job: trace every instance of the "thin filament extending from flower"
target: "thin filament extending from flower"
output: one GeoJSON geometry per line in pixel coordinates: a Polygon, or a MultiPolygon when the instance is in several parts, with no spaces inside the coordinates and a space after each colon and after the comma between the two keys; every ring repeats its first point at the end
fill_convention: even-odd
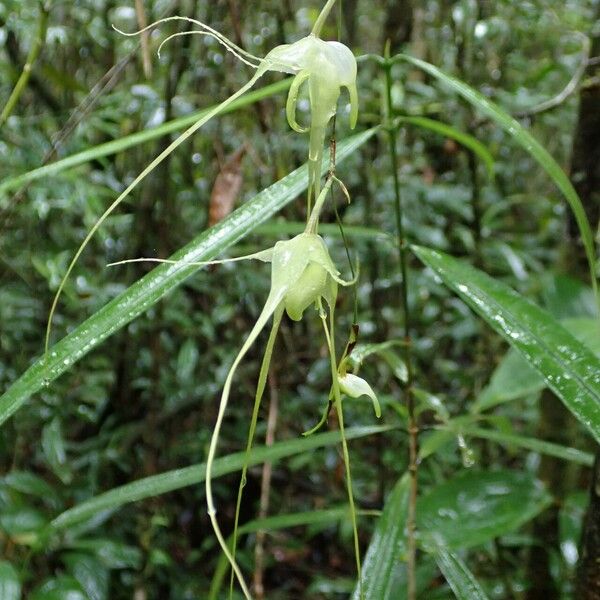
{"type": "Polygon", "coordinates": [[[257,69],[260,65],[256,65],[245,58],[232,48],[223,42],[220,38],[216,38],[212,33],[204,31],[192,31],[178,32],[170,35],[162,41],[157,50],[157,54],[160,59],[163,46],[173,39],[176,38],[191,35],[198,35],[211,37],[217,40],[220,44],[224,46],[226,50],[235,56],[239,60],[252,68],[257,69]]]}
{"type": "MultiPolygon", "coordinates": [[[[255,395],[255,399],[248,436],[241,476],[239,484],[234,521],[234,527],[232,537],[232,555],[235,560],[236,552],[238,525],[243,493],[243,489],[246,484],[249,461],[257,424],[259,411],[265,389],[275,341],[281,322],[284,310],[281,305],[275,312],[271,329],[262,361],[255,395]]],[[[234,573],[232,569],[230,584],[230,599],[232,596],[233,590],[234,573]]]]}
{"type": "Polygon", "coordinates": [[[331,399],[332,395],[330,391],[330,397],[324,410],[320,420],[317,424],[310,429],[302,433],[302,436],[307,437],[312,435],[322,428],[326,424],[328,420],[329,414],[333,403],[331,399]]]}
{"type": "Polygon", "coordinates": [[[182,266],[204,266],[215,265],[254,259],[260,260],[264,262],[270,262],[272,254],[272,248],[266,250],[238,257],[207,261],[192,261],[150,258],[140,257],[142,258],[128,259],[110,263],[105,266],[110,267],[117,266],[126,264],[146,262],[168,264],[182,266]]]}
{"type": "Polygon", "coordinates": [[[346,474],[347,492],[350,509],[353,530],[355,559],[359,583],[360,600],[363,600],[364,596],[362,580],[362,574],[356,510],[354,500],[348,447],[345,432],[341,394],[337,374],[337,363],[335,347],[334,326],[334,306],[329,306],[329,328],[327,324],[327,317],[321,302],[319,300],[319,313],[322,323],[329,351],[334,403],[336,408],[342,442],[342,450],[346,474]]]}
{"type": "Polygon", "coordinates": [[[134,32],[126,32],[122,31],[113,25],[114,29],[121,34],[129,37],[136,36],[149,30],[163,23],[174,21],[184,21],[198,26],[225,46],[236,55],[241,55],[249,59],[259,63],[263,60],[238,46],[218,31],[202,22],[193,18],[182,16],[172,16],[157,20],[143,28],[134,32]]]}

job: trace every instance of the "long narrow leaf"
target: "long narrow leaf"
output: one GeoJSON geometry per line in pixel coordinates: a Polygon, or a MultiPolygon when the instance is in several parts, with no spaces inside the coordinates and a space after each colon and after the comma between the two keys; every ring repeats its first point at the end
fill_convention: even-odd
{"type": "Polygon", "coordinates": [[[454,553],[444,548],[439,548],[435,554],[436,561],[440,569],[458,600],[488,600],[488,597],[464,562],[454,553]]]}
{"type": "Polygon", "coordinates": [[[473,88],[456,78],[445,73],[433,65],[419,59],[406,55],[397,55],[397,59],[409,62],[449,86],[471,104],[490,118],[507,132],[538,162],[551,178],[566,198],[572,210],[577,222],[584,246],[589,266],[592,284],[598,301],[598,285],[595,270],[595,251],[593,234],[580,198],[567,176],[560,166],[542,145],[514,118],[473,88]]]}
{"type": "MultiPolygon", "coordinates": [[[[546,387],[546,383],[533,367],[517,352],[511,349],[504,357],[494,371],[489,384],[485,388],[470,408],[472,413],[478,413],[488,410],[497,405],[540,392],[546,387]]],[[[561,324],[581,342],[600,357],[600,319],[587,317],[560,319],[561,324]]]]}
{"type": "MultiPolygon", "coordinates": [[[[377,523],[373,536],[366,555],[363,561],[362,578],[364,600],[392,600],[392,592],[394,580],[393,574],[395,569],[404,558],[405,550],[405,526],[407,515],[409,492],[409,479],[406,474],[398,481],[386,502],[383,512],[377,523]]],[[[353,600],[358,600],[360,596],[358,585],[354,591],[353,600]]]]}
{"type": "MultiPolygon", "coordinates": [[[[53,534],[93,517],[102,511],[115,510],[126,504],[138,501],[203,482],[205,478],[206,465],[200,464],[144,478],[116,488],[88,500],[62,513],[51,522],[47,533],[53,534]]],[[[283,458],[312,451],[318,448],[334,445],[340,442],[339,430],[275,443],[271,446],[259,446],[252,450],[248,465],[253,466],[267,461],[274,463],[283,458]]],[[[245,452],[239,452],[216,459],[213,468],[213,477],[218,477],[241,470],[245,459],[245,452]]],[[[391,430],[391,426],[371,426],[369,427],[356,427],[346,430],[346,439],[355,439],[391,430]]]]}
{"type": "MultiPolygon", "coordinates": [[[[551,503],[552,499],[541,483],[529,474],[512,471],[482,471],[464,470],[451,478],[434,486],[419,498],[417,509],[417,529],[421,546],[434,552],[441,546],[454,549],[471,547],[486,543],[498,536],[517,529],[535,517],[551,503]]],[[[397,483],[386,501],[383,512],[378,521],[364,561],[362,575],[366,600],[398,600],[405,597],[406,551],[406,519],[409,494],[409,479],[405,474],[397,483]]],[[[360,591],[356,587],[352,600],[358,600],[360,591]]]]}
{"type": "MultiPolygon", "coordinates": [[[[42,356],[0,397],[0,424],[7,420],[33,394],[63,373],[92,349],[145,311],[166,294],[196,272],[201,267],[181,264],[166,264],[158,267],[136,282],[50,349],[47,364],[42,356]]],[[[204,232],[172,256],[172,260],[189,262],[210,260],[247,235],[300,194],[307,186],[307,170],[305,165],[257,195],[218,224],[204,232]]],[[[375,133],[375,128],[346,139],[338,147],[337,158],[338,164],[355,151],[375,133]]]]}
{"type": "Polygon", "coordinates": [[[478,546],[508,532],[518,529],[535,517],[552,503],[552,498],[541,482],[526,472],[503,470],[480,471],[464,469],[450,479],[438,484],[419,498],[417,510],[417,527],[421,547],[434,551],[440,546],[456,549],[478,546]]]}
{"type": "Polygon", "coordinates": [[[465,147],[472,151],[484,164],[490,178],[494,177],[494,161],[493,157],[485,145],[471,135],[445,123],[430,118],[415,116],[403,116],[398,119],[403,122],[415,125],[415,126],[427,129],[444,136],[455,140],[465,147]]]}
{"type": "MultiPolygon", "coordinates": [[[[0,194],[7,192],[35,180],[53,175],[65,170],[76,167],[94,160],[121,152],[127,149],[188,127],[215,108],[215,105],[189,115],[175,119],[156,127],[101,144],[22,174],[7,178],[0,183],[0,194]]],[[[286,90],[291,84],[292,79],[289,78],[248,93],[230,104],[221,114],[229,113],[286,90]]]]}
{"type": "Polygon", "coordinates": [[[478,314],[497,332],[505,338],[542,376],[548,385],[563,402],[568,409],[583,423],[596,439],[600,442],[600,361],[588,347],[584,345],[548,313],[523,297],[506,285],[493,279],[486,274],[442,252],[415,246],[413,250],[422,262],[428,266],[478,314]]]}
{"type": "Polygon", "coordinates": [[[463,433],[467,435],[490,440],[502,444],[522,448],[571,462],[590,467],[594,464],[594,456],[587,452],[538,439],[503,432],[496,430],[473,427],[468,427],[463,428],[463,433]]]}

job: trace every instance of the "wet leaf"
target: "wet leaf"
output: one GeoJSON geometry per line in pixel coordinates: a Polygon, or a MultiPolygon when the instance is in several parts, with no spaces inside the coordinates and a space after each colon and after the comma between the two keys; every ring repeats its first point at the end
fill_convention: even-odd
{"type": "MultiPolygon", "coordinates": [[[[205,463],[175,470],[138,480],[111,490],[81,503],[58,516],[50,524],[48,533],[53,534],[97,515],[99,511],[113,510],[126,504],[165,493],[202,482],[205,478],[205,463]]],[[[274,463],[283,458],[303,453],[308,453],[317,448],[334,445],[340,442],[339,431],[334,431],[302,438],[278,442],[268,447],[255,447],[250,454],[248,465],[252,466],[267,461],[274,463]]],[[[241,470],[245,457],[245,452],[239,452],[215,459],[213,470],[213,478],[241,470]]],[[[346,438],[349,440],[387,431],[393,428],[387,426],[379,427],[357,427],[346,429],[346,438]]]]}
{"type": "Polygon", "coordinates": [[[467,435],[490,440],[509,447],[520,448],[526,449],[535,452],[590,467],[593,465],[594,457],[591,453],[581,451],[575,448],[568,447],[531,437],[522,436],[497,430],[480,428],[467,425],[463,428],[463,432],[467,435]]]}
{"type": "MultiPolygon", "coordinates": [[[[539,392],[547,386],[543,378],[516,350],[511,349],[502,360],[494,372],[489,384],[482,392],[472,408],[474,412],[484,411],[494,406],[539,392]]],[[[562,325],[598,356],[600,356],[600,320],[588,318],[569,318],[561,321],[562,325]]]]}
{"type": "Polygon", "coordinates": [[[40,477],[28,471],[12,471],[0,480],[4,484],[9,487],[24,494],[32,495],[40,498],[54,506],[58,504],[59,498],[55,490],[50,484],[40,477]]]}
{"type": "Polygon", "coordinates": [[[108,597],[109,585],[109,572],[96,557],[83,553],[70,552],[63,555],[63,560],[72,576],[77,580],[86,594],[89,600],[106,600],[108,597]]]}
{"type": "Polygon", "coordinates": [[[177,356],[176,374],[178,382],[182,384],[190,382],[194,375],[195,369],[198,363],[199,358],[199,354],[196,343],[193,339],[187,339],[182,346],[177,356]]]}
{"type": "Polygon", "coordinates": [[[140,549],[111,539],[103,538],[91,538],[75,540],[67,544],[67,548],[88,553],[94,553],[101,565],[108,569],[139,569],[142,563],[142,554],[140,549]]]}
{"type": "Polygon", "coordinates": [[[484,273],[442,252],[415,246],[413,250],[423,263],[428,266],[478,314],[497,332],[511,344],[544,379],[547,385],[563,402],[576,418],[580,420],[592,434],[596,440],[600,442],[600,361],[589,348],[576,339],[572,334],[548,313],[520,295],[505,284],[493,279],[484,273]]]}
{"type": "MultiPolygon", "coordinates": [[[[518,528],[533,518],[549,505],[552,499],[539,482],[529,474],[506,471],[487,472],[483,471],[466,471],[431,489],[419,500],[417,514],[417,530],[421,545],[433,552],[441,546],[452,548],[465,548],[483,543],[518,528]]],[[[400,597],[396,584],[405,566],[403,562],[406,552],[406,536],[405,529],[409,492],[409,479],[405,474],[396,484],[386,501],[383,512],[377,523],[372,539],[363,562],[362,576],[366,600],[396,600],[400,597]]],[[[359,600],[358,587],[354,591],[353,600],[359,600]]]]}
{"type": "Polygon", "coordinates": [[[19,543],[27,544],[33,541],[37,537],[37,533],[46,526],[47,520],[41,512],[34,508],[27,506],[10,506],[2,509],[0,516],[0,527],[12,538],[19,543]]]}
{"type": "Polygon", "coordinates": [[[42,433],[42,448],[46,459],[55,474],[60,478],[63,483],[68,484],[72,479],[72,473],[67,458],[60,419],[56,416],[51,422],[44,426],[42,433]]]}
{"type": "MultiPolygon", "coordinates": [[[[163,264],[153,270],[97,312],[59,342],[50,348],[47,364],[41,356],[0,398],[0,424],[10,417],[29,397],[70,368],[87,353],[148,309],[165,295],[199,270],[199,266],[163,264]]],[[[200,261],[210,260],[243,238],[291,201],[307,187],[307,167],[303,166],[263,191],[215,226],[203,232],[194,240],[173,255],[171,260],[200,261]]],[[[338,165],[376,133],[374,128],[343,141],[337,147],[337,159],[338,165]]]]}
{"type": "Polygon", "coordinates": [[[422,546],[434,548],[440,545],[455,548],[464,548],[478,545],[518,528],[533,518],[551,503],[552,499],[540,482],[527,473],[504,471],[466,471],[435,487],[418,500],[417,525],[422,546]]]}
{"type": "MultiPolygon", "coordinates": [[[[392,594],[395,568],[403,558],[405,551],[405,534],[404,530],[407,516],[410,478],[406,474],[395,485],[387,500],[382,514],[378,521],[362,565],[362,576],[364,600],[393,600],[392,594]]],[[[360,600],[358,585],[351,600],[360,600]]]]}
{"type": "Polygon", "coordinates": [[[436,561],[439,567],[458,600],[487,600],[488,597],[468,568],[458,555],[444,548],[439,548],[435,554],[436,561]]]}
{"type": "Polygon", "coordinates": [[[79,583],[73,576],[62,575],[58,577],[49,580],[33,591],[28,600],[87,600],[85,592],[79,583]]]}

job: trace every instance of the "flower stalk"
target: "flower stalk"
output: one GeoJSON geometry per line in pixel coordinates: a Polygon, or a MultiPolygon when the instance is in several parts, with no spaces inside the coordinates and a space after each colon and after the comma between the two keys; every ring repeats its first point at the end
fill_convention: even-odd
{"type": "Polygon", "coordinates": [[[391,71],[393,64],[390,58],[390,45],[388,40],[384,55],[385,88],[386,92],[385,105],[386,113],[385,118],[394,189],[394,207],[397,236],[397,244],[402,281],[399,301],[404,323],[404,335],[403,356],[407,370],[407,376],[404,388],[408,417],[409,463],[408,467],[410,482],[407,521],[407,592],[408,600],[416,600],[416,557],[417,553],[416,534],[416,520],[418,485],[418,423],[415,410],[415,399],[413,387],[414,377],[411,343],[411,318],[408,297],[408,283],[407,264],[408,254],[403,215],[403,209],[399,178],[399,164],[396,146],[399,126],[393,122],[392,83],[391,71]]]}

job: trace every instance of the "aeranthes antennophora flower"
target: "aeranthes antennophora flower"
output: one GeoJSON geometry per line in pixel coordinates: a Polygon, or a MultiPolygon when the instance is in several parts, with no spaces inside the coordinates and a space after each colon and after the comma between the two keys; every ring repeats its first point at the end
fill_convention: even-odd
{"type": "MultiPolygon", "coordinates": [[[[360,576],[360,557],[349,461],[341,404],[341,392],[356,398],[364,393],[374,398],[373,390],[337,368],[334,335],[334,315],[338,286],[354,283],[342,280],[317,229],[320,211],[332,183],[338,181],[332,173],[321,190],[322,158],[327,126],[335,114],[342,90],[348,90],[350,103],[350,126],[355,127],[358,113],[357,74],[356,61],[351,51],[340,42],[320,40],[321,29],[336,0],[327,0],[310,34],[296,42],[276,47],[263,58],[259,58],[239,47],[215,30],[199,21],[183,17],[170,17],[156,22],[140,31],[128,35],[136,35],[161,23],[177,20],[189,21],[199,27],[198,31],[180,32],[170,36],[160,45],[175,37],[194,34],[211,36],[239,59],[256,70],[251,79],[233,94],[202,116],[147,165],[102,214],[87,234],[69,265],[56,293],[48,318],[45,347],[48,352],[53,315],[65,284],[80,256],[95,233],[107,218],[142,180],[181,144],[248,90],[269,70],[294,75],[286,103],[286,116],[290,126],[297,132],[309,132],[308,173],[308,212],[310,217],[305,231],[290,240],[277,242],[273,248],[233,260],[256,259],[271,263],[271,287],[263,309],[234,360],[226,377],[208,453],[206,467],[206,491],[208,511],[216,536],[231,565],[246,598],[251,599],[250,592],[235,558],[235,536],[232,550],[222,535],[216,516],[216,509],[212,491],[212,472],[219,436],[235,373],[241,361],[272,317],[273,322],[257,390],[257,400],[261,396],[276,334],[284,312],[293,320],[300,320],[308,307],[315,306],[321,319],[329,353],[332,379],[330,397],[334,399],[340,428],[350,509],[354,533],[354,547],[358,572],[360,576]],[[296,114],[299,93],[305,82],[308,89],[310,121],[306,129],[297,123],[296,114]]],[[[126,262],[149,260],[164,262],[157,259],[134,259],[126,262]]]]}

